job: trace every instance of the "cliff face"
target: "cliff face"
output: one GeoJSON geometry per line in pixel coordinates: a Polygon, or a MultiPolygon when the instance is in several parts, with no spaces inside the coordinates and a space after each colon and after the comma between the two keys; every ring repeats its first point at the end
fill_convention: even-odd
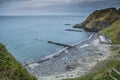
{"type": "Polygon", "coordinates": [[[18,62],[17,62],[13,56],[9,53],[5,47],[5,46],[0,43],[0,80],[36,80],[36,78],[29,74],[25,68],[18,62]]]}
{"type": "Polygon", "coordinates": [[[79,24],[77,24],[74,26],[72,27],[77,28],[84,28],[86,30],[91,31],[95,31],[96,32],[105,28],[109,26],[119,19],[120,19],[120,9],[112,8],[106,8],[108,9],[97,10],[95,11],[87,17],[85,21],[79,24]]]}

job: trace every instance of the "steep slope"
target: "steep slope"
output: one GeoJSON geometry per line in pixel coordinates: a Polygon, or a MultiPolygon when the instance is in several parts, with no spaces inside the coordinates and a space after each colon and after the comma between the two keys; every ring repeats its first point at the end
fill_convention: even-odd
{"type": "Polygon", "coordinates": [[[86,20],[79,24],[77,24],[74,26],[72,27],[77,28],[84,28],[86,30],[91,31],[95,31],[96,32],[105,28],[109,26],[119,19],[120,19],[120,9],[112,8],[106,8],[108,9],[97,10],[95,11],[86,18],[86,20]]]}
{"type": "Polygon", "coordinates": [[[0,80],[36,80],[36,78],[30,75],[27,71],[20,63],[16,61],[14,57],[9,53],[5,47],[5,46],[0,43],[0,80]]]}
{"type": "Polygon", "coordinates": [[[120,43],[120,19],[116,21],[112,24],[112,25],[102,30],[101,33],[107,35],[110,39],[111,37],[112,42],[115,43],[120,43]]]}

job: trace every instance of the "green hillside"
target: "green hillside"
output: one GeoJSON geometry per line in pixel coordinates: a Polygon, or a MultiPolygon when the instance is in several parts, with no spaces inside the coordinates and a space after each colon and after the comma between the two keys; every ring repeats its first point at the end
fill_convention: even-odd
{"type": "Polygon", "coordinates": [[[79,24],[77,24],[74,26],[72,27],[77,28],[83,28],[88,31],[93,31],[98,32],[100,31],[101,33],[106,35],[111,38],[112,42],[115,43],[120,43],[120,9],[112,8],[107,8],[105,9],[97,10],[90,14],[86,19],[86,20],[79,24]]]}
{"type": "Polygon", "coordinates": [[[103,30],[102,31],[101,33],[109,36],[111,39],[113,43],[120,43],[120,19],[118,20],[112,24],[112,25],[108,27],[103,30]]]}
{"type": "Polygon", "coordinates": [[[119,19],[120,19],[120,10],[115,8],[109,8],[105,9],[97,10],[90,14],[86,19],[86,20],[79,24],[74,25],[73,27],[76,28],[84,28],[85,30],[98,32],[98,31],[103,29],[109,26],[119,19]]]}
{"type": "Polygon", "coordinates": [[[36,80],[36,78],[27,72],[27,70],[17,61],[15,59],[7,50],[4,45],[3,46],[0,42],[0,80],[36,80]]]}

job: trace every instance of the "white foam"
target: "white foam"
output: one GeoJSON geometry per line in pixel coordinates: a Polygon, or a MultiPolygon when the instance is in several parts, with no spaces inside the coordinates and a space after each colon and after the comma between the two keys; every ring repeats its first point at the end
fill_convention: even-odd
{"type": "Polygon", "coordinates": [[[80,42],[73,44],[71,45],[73,46],[80,45],[81,43],[89,40],[92,39],[92,38],[94,35],[92,32],[88,39],[85,40],[79,43],[80,42]]]}
{"type": "Polygon", "coordinates": [[[59,54],[63,51],[67,51],[65,50],[69,47],[66,47],[60,50],[55,53],[52,54],[48,56],[46,56],[40,60],[52,59],[54,56],[59,56],[59,54]]]}
{"type": "Polygon", "coordinates": [[[89,38],[90,39],[95,35],[91,34],[89,38]]]}
{"type": "Polygon", "coordinates": [[[29,65],[28,66],[32,69],[36,68],[39,64],[38,63],[34,63],[29,65]]]}
{"type": "Polygon", "coordinates": [[[90,45],[86,44],[82,46],[79,48],[83,48],[88,46],[90,45]]]}

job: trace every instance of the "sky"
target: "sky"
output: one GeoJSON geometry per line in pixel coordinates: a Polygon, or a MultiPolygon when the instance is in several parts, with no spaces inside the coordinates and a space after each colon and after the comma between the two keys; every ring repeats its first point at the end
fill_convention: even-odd
{"type": "Polygon", "coordinates": [[[120,8],[120,0],[0,0],[0,15],[86,15],[94,11],[95,10],[103,9],[104,8],[113,7],[120,8]]]}

